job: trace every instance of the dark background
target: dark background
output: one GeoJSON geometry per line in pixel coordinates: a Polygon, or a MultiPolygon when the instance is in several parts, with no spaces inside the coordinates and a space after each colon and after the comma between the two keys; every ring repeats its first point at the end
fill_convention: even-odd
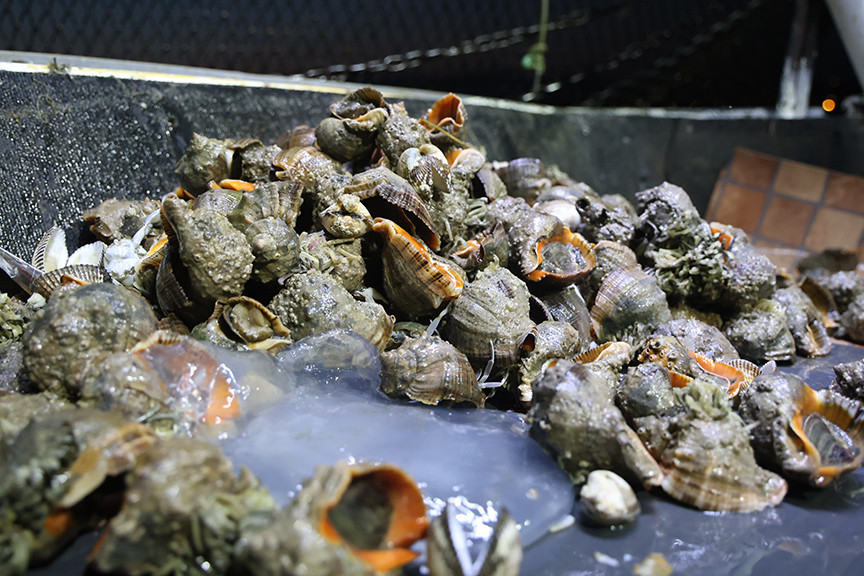
{"type": "MultiPolygon", "coordinates": [[[[537,40],[541,0],[463,0],[459,2],[322,0],[298,2],[154,0],[13,0],[0,3],[0,49],[124,59],[260,73],[325,78],[370,84],[411,87],[520,100],[531,92],[534,72],[522,66],[522,58],[537,40]]],[[[546,69],[535,101],[557,105],[697,107],[775,107],[796,6],[796,0],[550,0],[546,69]]],[[[840,103],[846,96],[862,92],[823,2],[813,1],[807,20],[818,35],[811,104],[817,106],[828,96],[840,103]]]]}

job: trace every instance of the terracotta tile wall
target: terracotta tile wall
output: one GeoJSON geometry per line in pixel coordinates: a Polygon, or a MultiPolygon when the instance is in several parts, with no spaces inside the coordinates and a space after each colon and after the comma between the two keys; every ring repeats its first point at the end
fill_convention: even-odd
{"type": "Polygon", "coordinates": [[[705,217],[709,221],[716,221],[740,227],[750,235],[754,243],[765,251],[779,265],[790,268],[796,259],[809,251],[820,251],[826,248],[842,248],[864,254],[864,178],[739,148],[735,152],[732,162],[721,173],[716,183],[705,217]]]}

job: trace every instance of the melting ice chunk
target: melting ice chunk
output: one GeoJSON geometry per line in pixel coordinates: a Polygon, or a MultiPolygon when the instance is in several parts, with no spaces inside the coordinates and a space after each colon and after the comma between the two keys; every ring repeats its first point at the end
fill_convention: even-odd
{"type": "Polygon", "coordinates": [[[223,449],[235,463],[250,468],[283,504],[317,465],[343,460],[368,460],[395,463],[415,477],[428,500],[444,502],[459,495],[470,501],[505,506],[520,525],[523,546],[534,542],[573,508],[574,492],[570,481],[554,462],[528,435],[528,427],[519,414],[485,409],[450,409],[417,405],[392,400],[378,392],[380,364],[378,349],[351,332],[335,331],[301,340],[278,355],[281,381],[273,383],[286,391],[282,398],[247,416],[237,435],[223,442],[223,449]]]}

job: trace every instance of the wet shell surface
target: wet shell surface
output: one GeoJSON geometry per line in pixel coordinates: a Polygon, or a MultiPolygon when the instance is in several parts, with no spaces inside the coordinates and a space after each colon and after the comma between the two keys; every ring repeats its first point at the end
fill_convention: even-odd
{"type": "Polygon", "coordinates": [[[663,469],[662,489],[671,497],[701,510],[751,512],[778,505],[786,494],[787,484],[781,477],[758,466],[745,424],[731,408],[726,391],[718,388],[712,383],[696,379],[687,386],[676,391],[678,402],[686,408],[670,418],[667,429],[672,435],[659,449],[654,446],[658,462],[663,469]]]}
{"type": "Polygon", "coordinates": [[[775,291],[771,299],[780,303],[784,308],[788,327],[794,339],[797,352],[804,356],[811,357],[828,355],[833,347],[822,315],[804,291],[795,284],[775,291]]]}
{"type": "Polygon", "coordinates": [[[739,358],[738,352],[721,331],[715,327],[695,318],[678,318],[662,324],[656,328],[655,334],[673,336],[688,349],[699,355],[712,360],[718,360],[727,362],[739,358]]]}
{"type": "Polygon", "coordinates": [[[424,334],[418,338],[409,338],[396,350],[382,353],[381,358],[382,365],[380,390],[391,397],[415,400],[425,404],[436,405],[442,402],[451,403],[469,403],[477,407],[484,407],[485,396],[479,386],[475,374],[467,357],[450,344],[436,336],[424,334]]]}
{"type": "Polygon", "coordinates": [[[326,118],[320,122],[315,132],[317,143],[321,150],[333,158],[341,162],[353,161],[371,153],[375,143],[375,138],[380,127],[388,117],[387,111],[382,108],[375,108],[357,118],[326,118]]]}
{"type": "Polygon", "coordinates": [[[634,521],[640,512],[641,508],[635,494],[629,484],[616,473],[606,470],[594,470],[588,476],[587,482],[581,489],[579,495],[583,512],[593,522],[602,526],[611,526],[629,523],[634,521]]]}
{"type": "Polygon", "coordinates": [[[431,522],[427,539],[427,564],[430,576],[519,576],[523,555],[518,525],[505,508],[501,510],[488,538],[478,541],[470,541],[466,532],[476,529],[477,519],[456,508],[452,503],[448,502],[441,514],[431,522]]]}
{"type": "Polygon", "coordinates": [[[296,232],[281,220],[273,217],[268,217],[255,221],[246,228],[244,234],[254,257],[252,274],[251,278],[263,284],[272,283],[281,277],[286,275],[294,268],[299,256],[299,238],[296,232]]]}
{"type": "Polygon", "coordinates": [[[380,216],[394,221],[412,234],[416,233],[431,249],[436,250],[440,247],[440,238],[432,223],[428,209],[421,198],[408,182],[387,168],[374,168],[355,175],[350,183],[344,187],[344,193],[353,194],[366,202],[373,216],[380,216]]]}
{"type": "Polygon", "coordinates": [[[499,374],[518,360],[521,346],[534,324],[530,318],[529,294],[526,285],[505,268],[490,267],[478,273],[474,281],[466,284],[460,297],[453,302],[441,325],[441,335],[468,356],[475,370],[484,370],[488,362],[494,359],[494,374],[499,374]]]}
{"type": "Polygon", "coordinates": [[[162,204],[163,227],[178,255],[188,279],[189,294],[193,299],[212,302],[240,295],[251,275],[254,256],[244,235],[233,227],[225,216],[211,211],[193,211],[174,194],[166,196],[162,204]]]}
{"type": "Polygon", "coordinates": [[[464,284],[462,276],[463,272],[455,265],[444,260],[428,250],[401,227],[391,221],[378,218],[373,225],[373,231],[383,236],[385,240],[385,245],[381,255],[383,271],[384,290],[390,302],[397,310],[411,318],[421,317],[434,313],[444,302],[458,298],[462,293],[464,284]]]}
{"type": "Polygon", "coordinates": [[[599,341],[624,340],[635,342],[652,332],[658,325],[671,319],[666,297],[654,279],[638,268],[627,268],[613,271],[605,277],[599,289],[591,311],[592,327],[599,341]]]}
{"type": "Polygon", "coordinates": [[[351,330],[367,338],[380,349],[384,349],[392,332],[394,319],[385,312],[382,306],[376,303],[356,301],[334,276],[311,270],[301,274],[294,274],[286,279],[283,288],[273,299],[268,306],[279,318],[295,339],[336,329],[351,330]]]}
{"type": "Polygon", "coordinates": [[[671,408],[675,403],[669,371],[663,365],[653,362],[646,362],[636,366],[630,367],[617,390],[617,399],[623,413],[629,420],[660,413],[671,408]]]}
{"type": "Polygon", "coordinates": [[[723,333],[738,351],[741,357],[758,364],[773,360],[780,362],[790,361],[795,355],[795,340],[788,328],[784,309],[782,305],[772,300],[762,300],[757,305],[730,318],[723,325],[723,333]]]}
{"type": "Polygon", "coordinates": [[[531,424],[530,434],[551,453],[576,484],[584,483],[589,473],[597,469],[611,470],[641,485],[648,487],[659,485],[664,477],[661,469],[634,431],[630,429],[621,413],[614,403],[615,384],[604,380],[580,364],[562,360],[546,369],[533,385],[533,405],[526,418],[531,424]]]}
{"type": "Polygon", "coordinates": [[[580,284],[586,293],[587,302],[592,305],[597,292],[607,274],[615,270],[629,268],[638,268],[639,266],[635,253],[628,247],[620,243],[604,240],[594,244],[593,248],[595,255],[595,267],[580,284]]]}
{"type": "Polygon", "coordinates": [[[768,465],[779,468],[788,478],[817,487],[826,487],[842,473],[860,467],[864,461],[864,417],[860,403],[827,390],[818,392],[809,387],[798,376],[775,373],[757,377],[741,395],[739,411],[744,421],[752,426],[751,437],[757,456],[768,465]]]}
{"type": "Polygon", "coordinates": [[[577,330],[584,342],[591,341],[590,331],[591,327],[590,313],[578,288],[574,284],[561,289],[537,295],[536,298],[543,312],[545,319],[567,322],[577,330]]]}
{"type": "Polygon", "coordinates": [[[241,350],[261,350],[275,354],[292,343],[290,332],[273,312],[261,303],[247,296],[240,296],[216,304],[213,313],[206,323],[198,326],[192,332],[193,337],[221,346],[241,350]]]}
{"type": "Polygon", "coordinates": [[[547,364],[551,361],[557,359],[570,359],[583,348],[586,342],[574,327],[567,322],[555,321],[544,321],[537,325],[533,334],[533,344],[523,354],[520,364],[517,396],[522,406],[530,406],[532,398],[531,384],[534,379],[540,375],[547,364]]]}
{"type": "Polygon", "coordinates": [[[42,313],[29,323],[22,336],[24,366],[34,384],[40,389],[47,389],[74,398],[78,396],[79,379],[89,364],[100,362],[114,351],[127,350],[156,329],[156,319],[147,301],[134,292],[114,284],[100,283],[77,287],[51,298],[42,313]]]}

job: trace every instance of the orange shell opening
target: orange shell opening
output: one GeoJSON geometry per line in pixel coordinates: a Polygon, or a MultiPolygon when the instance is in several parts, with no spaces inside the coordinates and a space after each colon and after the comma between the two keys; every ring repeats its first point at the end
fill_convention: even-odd
{"type": "Polygon", "coordinates": [[[672,387],[677,388],[683,388],[687,386],[693,379],[691,377],[678,372],[673,371],[669,371],[670,377],[670,382],[672,387]]]}
{"type": "Polygon", "coordinates": [[[74,528],[76,521],[74,512],[69,508],[60,508],[53,511],[45,520],[43,527],[44,531],[54,537],[60,537],[68,533],[74,528]]]}
{"type": "Polygon", "coordinates": [[[256,186],[253,183],[238,179],[224,179],[217,183],[211,181],[210,185],[211,189],[225,189],[237,191],[249,191],[254,190],[256,186]]]}
{"type": "Polygon", "coordinates": [[[537,282],[546,280],[570,283],[577,281],[592,271],[596,264],[596,256],[590,243],[579,234],[571,231],[565,227],[563,231],[557,235],[540,239],[535,246],[535,252],[537,260],[536,268],[525,276],[530,281],[537,282]],[[540,270],[540,266],[543,260],[542,250],[547,245],[556,242],[569,244],[579,250],[586,262],[585,268],[574,273],[558,273],[540,270]]]}
{"type": "Polygon", "coordinates": [[[179,391],[195,395],[206,395],[207,401],[201,421],[210,424],[216,424],[240,417],[240,405],[237,387],[233,383],[231,373],[213,356],[202,346],[183,337],[172,341],[170,336],[166,336],[164,341],[159,340],[162,334],[157,333],[153,341],[142,342],[131,350],[134,354],[153,368],[163,381],[162,386],[175,384],[179,391]]]}
{"type": "Polygon", "coordinates": [[[820,485],[840,475],[844,470],[837,466],[821,466],[821,456],[817,449],[803,431],[803,421],[806,416],[813,413],[820,413],[828,420],[842,429],[846,429],[852,424],[852,415],[838,406],[825,406],[819,394],[809,386],[805,385],[801,388],[798,399],[799,407],[790,422],[790,427],[801,445],[807,456],[820,463],[816,473],[818,477],[815,484],[820,485]]]}
{"type": "Polygon", "coordinates": [[[344,543],[354,555],[372,567],[376,572],[384,573],[404,565],[415,559],[419,555],[408,548],[426,535],[429,523],[422,495],[415,482],[401,469],[384,465],[365,472],[352,470],[350,479],[345,488],[354,480],[358,478],[373,477],[376,488],[387,495],[393,510],[390,525],[378,549],[357,548],[347,543],[329,520],[329,511],[339,502],[334,502],[322,511],[318,530],[325,538],[334,543],[344,543]]]}
{"type": "MultiPolygon", "coordinates": [[[[464,125],[465,117],[465,109],[460,98],[453,93],[449,93],[432,104],[434,105],[423,114],[422,119],[434,124],[440,128],[449,128],[449,132],[455,133],[464,125]]],[[[431,131],[428,125],[426,129],[431,131]]]]}
{"type": "Polygon", "coordinates": [[[741,385],[747,381],[747,375],[740,370],[728,364],[718,361],[713,361],[688,350],[688,354],[697,362],[702,369],[711,374],[722,378],[726,380],[728,384],[727,390],[730,397],[736,396],[740,389],[741,385]]]}
{"type": "Polygon", "coordinates": [[[716,237],[716,238],[721,244],[724,250],[729,250],[735,239],[735,237],[727,232],[723,231],[721,228],[711,225],[710,227],[711,231],[716,237]]]}

